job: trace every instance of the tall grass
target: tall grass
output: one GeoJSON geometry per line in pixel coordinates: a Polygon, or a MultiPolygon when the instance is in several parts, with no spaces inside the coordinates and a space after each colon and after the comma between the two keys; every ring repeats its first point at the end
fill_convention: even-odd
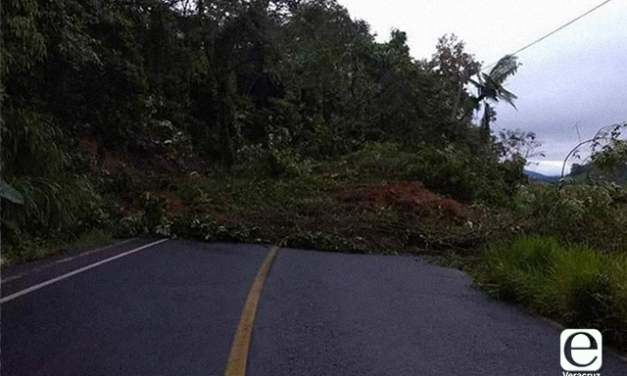
{"type": "Polygon", "coordinates": [[[595,328],[601,330],[608,342],[627,351],[627,258],[624,254],[614,253],[604,253],[584,245],[565,245],[550,237],[524,237],[516,240],[512,243],[493,246],[485,251],[477,282],[497,297],[526,305],[540,314],[553,318],[570,327],[581,328],[595,328]]]}

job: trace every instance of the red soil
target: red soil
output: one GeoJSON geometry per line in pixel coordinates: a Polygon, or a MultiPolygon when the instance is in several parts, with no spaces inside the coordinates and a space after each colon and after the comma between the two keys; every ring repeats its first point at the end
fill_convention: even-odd
{"type": "Polygon", "coordinates": [[[180,197],[173,195],[169,195],[168,200],[168,204],[166,208],[166,210],[167,214],[172,215],[176,215],[181,214],[186,211],[186,210],[188,206],[180,197]]]}
{"type": "Polygon", "coordinates": [[[427,189],[419,182],[392,181],[384,184],[366,187],[344,194],[342,198],[344,202],[351,202],[358,203],[367,207],[392,207],[403,212],[417,215],[421,217],[439,218],[455,222],[460,222],[465,220],[468,215],[468,207],[452,199],[443,197],[427,189]]]}

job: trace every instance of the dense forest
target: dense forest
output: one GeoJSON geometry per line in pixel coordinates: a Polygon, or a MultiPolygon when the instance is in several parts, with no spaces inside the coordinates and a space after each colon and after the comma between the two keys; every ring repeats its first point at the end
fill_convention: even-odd
{"type": "MultiPolygon", "coordinates": [[[[12,0],[1,5],[2,266],[35,259],[61,250],[89,248],[117,237],[152,236],[186,237],[209,241],[261,242],[331,251],[393,254],[402,252],[425,255],[472,272],[478,284],[497,296],[516,301],[570,326],[602,328],[615,346],[627,348],[627,188],[608,179],[565,178],[553,186],[529,183],[523,172],[528,158],[538,156],[540,144],[534,132],[493,130],[497,102],[515,106],[516,95],[506,90],[506,82],[521,66],[516,56],[504,56],[496,65],[484,67],[454,34],[435,41],[432,58],[418,59],[411,56],[406,33],[396,29],[381,43],[365,22],[353,19],[335,0],[55,0],[12,0]]],[[[627,143],[622,139],[627,123],[606,127],[593,139],[581,143],[594,146],[591,161],[599,171],[621,171],[627,160],[627,143]]],[[[591,166],[574,167],[578,176],[591,166]]]]}

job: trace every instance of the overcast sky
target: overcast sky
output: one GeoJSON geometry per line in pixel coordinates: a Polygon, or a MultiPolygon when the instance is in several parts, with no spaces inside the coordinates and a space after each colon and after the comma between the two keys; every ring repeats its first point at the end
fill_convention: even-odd
{"type": "MultiPolygon", "coordinates": [[[[544,144],[542,149],[547,153],[538,166],[530,168],[545,173],[558,173],[561,168],[561,161],[579,139],[574,125],[578,124],[582,139],[591,138],[600,127],[627,120],[627,0],[614,0],[602,8],[540,43],[521,53],[519,57],[523,65],[516,76],[510,81],[508,88],[519,96],[517,103],[518,111],[504,105],[497,107],[498,119],[493,128],[518,128],[536,132],[544,144]]],[[[433,54],[438,37],[447,33],[454,33],[466,42],[467,50],[487,65],[535,40],[599,4],[600,0],[366,0],[339,0],[355,18],[367,21],[382,42],[387,39],[393,27],[407,32],[412,55],[417,58],[428,58],[433,54]]]]}

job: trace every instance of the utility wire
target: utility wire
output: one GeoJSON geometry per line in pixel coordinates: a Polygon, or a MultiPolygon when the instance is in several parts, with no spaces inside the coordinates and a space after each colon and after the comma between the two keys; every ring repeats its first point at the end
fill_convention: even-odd
{"type": "MultiPolygon", "coordinates": [[[[609,3],[614,0],[607,0],[602,3],[598,5],[579,16],[572,20],[549,33],[527,45],[514,52],[508,55],[516,55],[523,51],[524,51],[538,43],[546,39],[562,30],[585,17],[590,14],[601,8],[609,3]]],[[[481,69],[485,70],[494,66],[499,62],[495,62],[481,69]]]]}

